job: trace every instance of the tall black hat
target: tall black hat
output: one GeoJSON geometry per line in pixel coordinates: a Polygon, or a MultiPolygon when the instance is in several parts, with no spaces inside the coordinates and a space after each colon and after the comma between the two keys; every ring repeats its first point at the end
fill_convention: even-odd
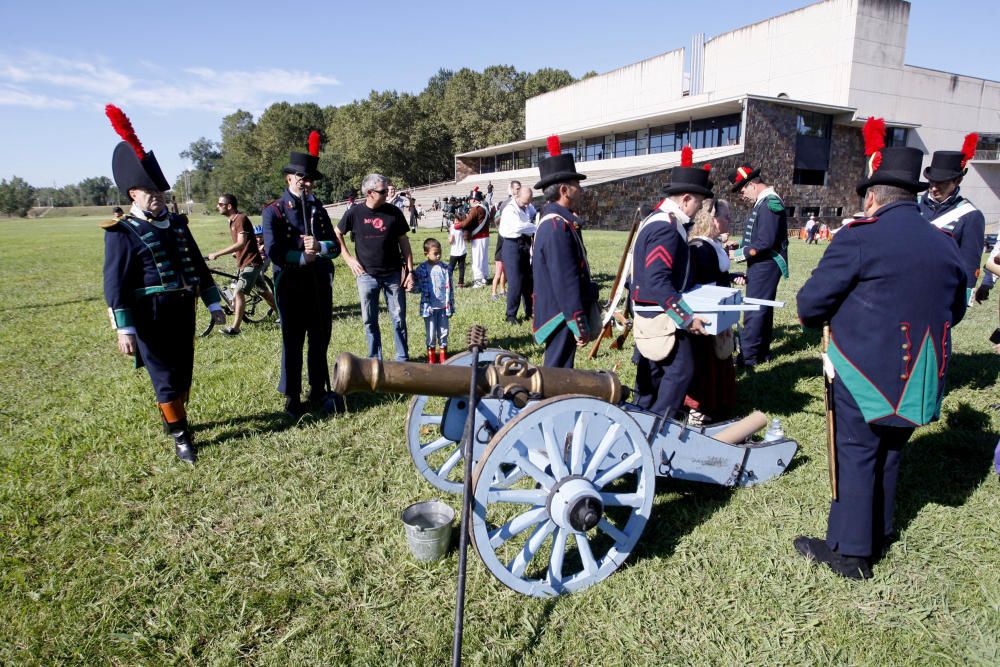
{"type": "Polygon", "coordinates": [[[856,191],[859,196],[864,196],[868,188],[874,185],[888,185],[901,188],[916,194],[927,189],[928,183],[920,181],[920,169],[924,154],[918,149],[910,147],[884,147],[885,135],[885,124],[883,120],[870,117],[863,128],[863,134],[865,142],[865,152],[868,157],[866,168],[866,178],[857,184],[856,191]]]}
{"type": "Polygon", "coordinates": [[[710,173],[711,165],[707,164],[700,168],[693,167],[693,152],[691,146],[685,146],[682,150],[680,166],[671,169],[671,181],[663,190],[664,194],[669,195],[687,193],[703,195],[707,197],[713,197],[712,185],[710,181],[710,173]]]}
{"type": "Polygon", "coordinates": [[[932,156],[931,163],[923,172],[924,177],[931,181],[938,182],[952,180],[964,176],[967,171],[966,163],[974,157],[976,146],[978,142],[978,134],[970,133],[965,137],[961,151],[935,151],[932,156]]]}
{"type": "Polygon", "coordinates": [[[760,177],[760,168],[754,168],[751,164],[742,165],[731,171],[728,175],[728,179],[731,184],[731,192],[735,193],[740,191],[746,185],[754,179],[760,177]]]}
{"type": "Polygon", "coordinates": [[[320,134],[316,131],[312,131],[309,136],[308,144],[310,153],[290,152],[289,164],[282,168],[284,174],[294,174],[299,173],[304,174],[312,180],[317,180],[325,177],[318,170],[320,143],[320,134]]]}
{"type": "Polygon", "coordinates": [[[152,151],[145,151],[128,118],[121,109],[109,103],[104,110],[116,132],[124,140],[115,147],[112,162],[113,176],[117,187],[124,197],[129,198],[129,189],[138,188],[154,191],[165,192],[170,190],[170,185],[164,176],[152,151]]]}
{"type": "Polygon", "coordinates": [[[551,135],[546,142],[550,157],[543,159],[539,163],[540,180],[534,185],[535,189],[543,190],[550,185],[566,182],[584,180],[587,176],[577,172],[575,168],[575,162],[572,154],[562,154],[558,135],[551,135]]]}

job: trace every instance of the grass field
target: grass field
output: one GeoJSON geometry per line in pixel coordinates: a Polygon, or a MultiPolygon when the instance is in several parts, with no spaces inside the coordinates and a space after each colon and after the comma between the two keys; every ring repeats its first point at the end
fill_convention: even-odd
{"type": "MultiPolygon", "coordinates": [[[[101,291],[102,233],[93,217],[0,222],[0,381],[0,664],[226,665],[443,664],[449,661],[457,563],[455,550],[437,564],[418,564],[409,556],[398,512],[414,501],[442,496],[417,474],[404,447],[405,397],[351,396],[347,416],[286,422],[278,393],[279,331],[275,324],[247,325],[238,340],[214,334],[198,343],[191,414],[201,448],[197,468],[180,465],[160,428],[149,380],[116,351],[101,291]]],[[[996,303],[973,310],[957,330],[942,421],[916,432],[904,459],[896,522],[902,536],[868,583],[846,581],[796,556],[790,541],[800,533],[823,534],[828,497],[820,371],[814,339],[800,333],[793,297],[824,249],[793,242],[790,280],[781,283],[775,360],[739,382],[740,412],[758,408],[782,419],[786,433],[802,444],[789,472],[764,486],[737,491],[661,482],[652,519],[630,560],[607,580],[580,594],[547,600],[525,598],[498,584],[474,555],[470,561],[465,643],[466,662],[487,665],[1000,664],[1000,485],[990,469],[1000,416],[988,407],[999,400],[1000,360],[985,340],[996,324],[996,303]]],[[[452,329],[456,343],[473,322],[487,325],[494,343],[540,360],[526,325],[509,326],[485,289],[460,291],[452,329]]],[[[332,352],[365,353],[354,281],[338,261],[332,352]]],[[[587,235],[592,262],[607,292],[625,234],[600,232],[587,235]]],[[[217,217],[194,219],[193,227],[204,253],[228,243],[225,222],[217,217]]],[[[621,363],[624,382],[635,377],[626,352],[604,353],[589,368],[621,363]]],[[[408,300],[413,356],[423,349],[423,332],[414,297],[408,300]]],[[[442,498],[458,509],[458,497],[442,498]]]]}

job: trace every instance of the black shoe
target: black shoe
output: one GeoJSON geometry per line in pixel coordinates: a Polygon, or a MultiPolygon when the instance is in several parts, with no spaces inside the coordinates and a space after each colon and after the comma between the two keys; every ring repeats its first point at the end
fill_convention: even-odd
{"type": "Polygon", "coordinates": [[[290,397],[286,399],[284,410],[285,414],[292,419],[297,420],[301,418],[306,413],[306,409],[298,397],[290,397]]]}
{"type": "Polygon", "coordinates": [[[894,543],[899,540],[899,534],[894,531],[887,535],[883,536],[874,549],[874,553],[876,554],[875,561],[879,561],[885,558],[894,543]]]}
{"type": "Polygon", "coordinates": [[[806,558],[826,564],[833,572],[843,577],[858,580],[868,579],[872,577],[872,572],[867,558],[848,556],[842,555],[829,548],[824,540],[806,536],[798,536],[793,542],[795,549],[806,558]]]}
{"type": "Polygon", "coordinates": [[[186,429],[182,429],[184,430],[171,432],[175,442],[175,453],[178,459],[189,464],[194,465],[196,461],[196,449],[190,431],[186,429]]]}
{"type": "Polygon", "coordinates": [[[320,393],[311,393],[309,398],[310,402],[317,406],[324,414],[329,415],[341,414],[346,412],[346,405],[343,396],[335,392],[324,392],[320,393]]]}

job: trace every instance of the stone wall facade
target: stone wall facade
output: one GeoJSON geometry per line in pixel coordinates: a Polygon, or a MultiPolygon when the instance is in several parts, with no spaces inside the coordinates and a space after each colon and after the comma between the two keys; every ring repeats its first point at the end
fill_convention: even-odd
{"type": "Polygon", "coordinates": [[[456,182],[460,181],[465,178],[480,173],[480,158],[469,158],[455,157],[455,178],[456,182]]]}
{"type": "MultiPolygon", "coordinates": [[[[864,171],[863,143],[860,128],[833,124],[830,159],[825,186],[793,185],[797,123],[796,108],[752,99],[748,103],[744,153],[711,162],[715,194],[728,201],[733,211],[732,235],[741,235],[744,222],[752,205],[729,191],[728,173],[738,166],[748,163],[761,168],[761,177],[776,189],[789,209],[793,209],[789,222],[791,228],[803,226],[807,216],[800,214],[805,206],[820,208],[819,219],[834,227],[860,207],[861,201],[854,190],[864,171]]],[[[590,228],[628,230],[638,205],[655,205],[662,197],[661,189],[669,183],[669,169],[587,187],[586,196],[580,214],[590,228]]]]}

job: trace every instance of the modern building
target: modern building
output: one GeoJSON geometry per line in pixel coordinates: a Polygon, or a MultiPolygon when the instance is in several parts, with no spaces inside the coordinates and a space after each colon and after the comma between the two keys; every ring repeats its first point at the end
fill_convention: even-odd
{"type": "MultiPolygon", "coordinates": [[[[1000,82],[905,64],[910,3],[904,0],[825,0],[709,39],[695,34],[689,48],[679,48],[530,99],[525,104],[526,140],[466,152],[455,156],[456,189],[466,192],[489,181],[502,185],[515,178],[532,183],[549,134],[559,134],[564,152],[572,150],[589,194],[582,216],[592,227],[627,228],[638,203],[654,203],[686,143],[694,148],[695,164],[712,163],[718,192],[729,195],[725,175],[740,162],[760,165],[765,179],[777,187],[795,221],[812,213],[837,224],[862,204],[854,189],[865,167],[860,127],[870,115],[886,119],[888,145],[912,145],[929,154],[936,149],[959,150],[968,131],[980,134],[978,149],[961,191],[985,213],[988,231],[996,231],[1000,216],[1000,82]]],[[[738,214],[747,211],[744,204],[734,201],[738,214]]]]}

